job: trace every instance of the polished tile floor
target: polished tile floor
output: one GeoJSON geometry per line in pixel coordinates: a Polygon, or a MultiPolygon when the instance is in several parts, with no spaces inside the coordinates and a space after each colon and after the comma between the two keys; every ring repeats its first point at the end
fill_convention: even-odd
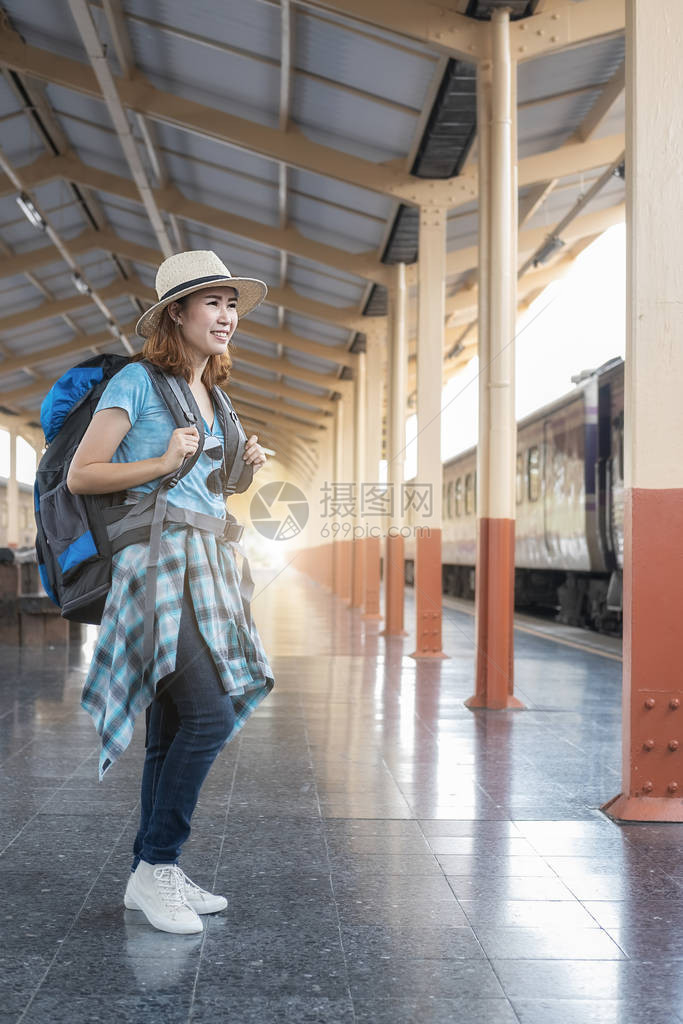
{"type": "MultiPolygon", "coordinates": [[[[71,651],[1,648],[0,727],[2,914],[0,1022],[136,1024],[233,1021],[237,1024],[458,1023],[475,1024],[682,1024],[683,1015],[683,826],[616,826],[598,808],[620,789],[620,663],[523,632],[517,634],[516,691],[526,708],[517,712],[469,712],[462,701],[472,693],[473,619],[449,607],[443,632],[447,660],[414,661],[414,636],[384,642],[377,629],[297,571],[273,578],[258,572],[255,616],[277,677],[275,690],[214,765],[203,789],[180,864],[193,879],[228,896],[228,911],[206,919],[200,936],[175,936],[156,931],[121,905],[136,827],[144,732],[139,723],[130,749],[100,784],[97,779],[97,736],[78,700],[96,630],[91,626],[87,643],[71,651]]],[[[410,595],[406,626],[414,624],[410,595]]]]}

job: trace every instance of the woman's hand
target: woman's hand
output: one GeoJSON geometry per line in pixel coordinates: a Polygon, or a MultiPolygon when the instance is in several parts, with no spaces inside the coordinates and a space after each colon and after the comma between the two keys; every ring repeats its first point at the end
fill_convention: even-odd
{"type": "Polygon", "coordinates": [[[172,433],[167,450],[161,458],[162,476],[179,468],[187,457],[191,457],[196,451],[199,441],[199,433],[196,427],[177,428],[172,433]]]}
{"type": "Polygon", "coordinates": [[[252,435],[248,437],[246,444],[243,457],[247,464],[252,464],[254,473],[258,471],[266,462],[266,455],[262,448],[257,442],[257,435],[252,435]]]}

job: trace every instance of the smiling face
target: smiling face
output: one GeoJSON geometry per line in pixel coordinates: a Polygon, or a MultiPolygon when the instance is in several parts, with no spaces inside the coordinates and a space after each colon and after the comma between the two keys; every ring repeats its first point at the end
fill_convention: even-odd
{"type": "Polygon", "coordinates": [[[180,322],[184,342],[194,350],[197,365],[202,367],[210,356],[224,353],[237,327],[238,319],[236,306],[237,302],[237,293],[234,288],[225,286],[211,286],[189,294],[180,305],[179,301],[171,303],[168,308],[170,315],[180,322]]]}

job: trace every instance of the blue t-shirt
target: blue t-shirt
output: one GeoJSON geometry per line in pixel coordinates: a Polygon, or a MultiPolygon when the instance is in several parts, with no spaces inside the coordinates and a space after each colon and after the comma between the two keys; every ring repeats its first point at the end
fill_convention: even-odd
{"type": "MultiPolygon", "coordinates": [[[[127,411],[132,426],[124,437],[112,458],[111,462],[130,462],[164,456],[173,432],[177,427],[175,421],[155,389],[144,367],[138,363],[128,363],[109,380],[98,402],[95,413],[105,408],[118,407],[127,411]]],[[[226,519],[226,503],[222,494],[213,494],[206,485],[206,479],[211,472],[220,467],[221,462],[202,452],[194,466],[176,485],[167,491],[169,504],[188,508],[226,519]]],[[[204,420],[205,433],[218,439],[223,445],[223,432],[214,406],[214,422],[212,426],[204,420]]],[[[134,490],[147,492],[155,489],[161,479],[161,476],[147,482],[135,485],[134,490]]]]}

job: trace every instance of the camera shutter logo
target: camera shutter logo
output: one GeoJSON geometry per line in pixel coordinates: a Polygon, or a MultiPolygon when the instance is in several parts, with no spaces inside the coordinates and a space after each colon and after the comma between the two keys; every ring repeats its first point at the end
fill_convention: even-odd
{"type": "Polygon", "coordinates": [[[273,481],[261,487],[255,494],[250,503],[250,515],[254,528],[269,540],[290,540],[303,530],[309,518],[309,506],[304,493],[297,487],[289,482],[273,481]]]}

